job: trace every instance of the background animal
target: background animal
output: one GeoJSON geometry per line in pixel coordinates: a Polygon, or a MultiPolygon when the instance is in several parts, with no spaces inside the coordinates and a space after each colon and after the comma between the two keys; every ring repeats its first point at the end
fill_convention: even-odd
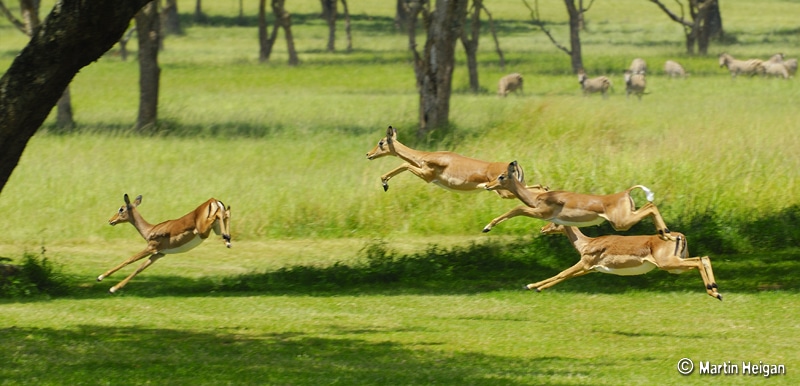
{"type": "Polygon", "coordinates": [[[637,58],[633,59],[630,66],[629,67],[629,71],[630,71],[635,74],[645,74],[647,71],[647,65],[645,60],[641,58],[637,58]]]}
{"type": "Polygon", "coordinates": [[[626,86],[626,97],[628,97],[632,94],[636,95],[640,101],[645,91],[646,87],[646,79],[644,73],[633,73],[629,70],[624,73],[624,78],[626,86]]]}
{"type": "Polygon", "coordinates": [[[502,77],[499,81],[498,88],[498,94],[503,97],[507,96],[508,93],[512,92],[516,92],[518,89],[521,94],[523,91],[523,78],[521,74],[517,73],[512,73],[502,77]]]}
{"type": "Polygon", "coordinates": [[[677,62],[672,60],[666,60],[664,67],[665,72],[668,76],[672,78],[679,77],[683,78],[687,76],[687,75],[683,66],[677,62]]]}
{"type": "Polygon", "coordinates": [[[612,84],[608,77],[604,76],[599,76],[594,78],[588,79],[585,73],[581,71],[578,74],[579,85],[580,84],[583,91],[584,96],[587,96],[593,93],[601,93],[604,98],[606,98],[608,90],[611,88],[612,84]]]}
{"type": "Polygon", "coordinates": [[[733,79],[739,74],[743,74],[752,76],[766,73],[765,72],[765,67],[762,60],[758,59],[738,60],[729,54],[723,52],[719,57],[719,63],[720,67],[726,67],[729,71],[733,79]]]}

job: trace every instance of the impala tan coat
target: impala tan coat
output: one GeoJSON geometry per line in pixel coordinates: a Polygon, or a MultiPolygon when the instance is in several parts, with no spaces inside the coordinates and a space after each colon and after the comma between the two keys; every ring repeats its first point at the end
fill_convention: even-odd
{"type": "Polygon", "coordinates": [[[677,238],[673,241],[664,240],[655,235],[629,236],[610,235],[593,238],[585,236],[578,228],[550,223],[540,231],[545,234],[561,233],[566,234],[573,246],[581,254],[581,260],[573,266],[550,278],[526,286],[526,288],[540,291],[568,279],[593,272],[599,272],[624,276],[644,274],[656,268],[677,274],[693,269],[698,269],[705,285],[707,294],[722,301],[722,297],[718,291],[709,257],[688,257],[687,241],[684,235],[678,232],[671,234],[677,238]]]}
{"type": "Polygon", "coordinates": [[[145,257],[149,257],[139,268],[119,283],[111,288],[109,292],[113,293],[123,287],[134,277],[160,258],[167,254],[182,253],[192,249],[207,239],[212,230],[217,234],[221,234],[228,248],[231,248],[230,227],[230,207],[226,208],[222,202],[213,198],[209,199],[194,210],[175,220],[168,220],[155,225],[148,223],[141,215],[137,209],[143,197],[138,195],[132,204],[125,193],[124,198],[125,203],[109,221],[111,226],[124,222],[130,222],[147,242],[147,247],[142,251],[134,255],[119,265],[98,276],[97,280],[100,281],[126,266],[145,257]]]}
{"type": "MultiPolygon", "coordinates": [[[[380,177],[384,191],[388,190],[388,181],[393,177],[407,170],[428,183],[433,183],[443,188],[460,192],[479,191],[484,190],[487,183],[506,170],[507,164],[503,162],[488,162],[463,156],[455,153],[445,151],[427,152],[412,149],[404,145],[397,140],[397,131],[389,125],[385,137],[379,141],[375,148],[366,154],[366,158],[371,160],[386,156],[396,156],[406,162],[380,177]]],[[[524,174],[522,168],[515,167],[515,176],[524,186],[524,174]]],[[[550,190],[540,185],[525,186],[525,189],[540,192],[550,190]]],[[[514,198],[513,194],[504,189],[498,189],[497,193],[504,198],[514,198]]]]}
{"type": "Polygon", "coordinates": [[[649,202],[637,210],[630,193],[634,189],[640,188],[646,192],[648,201],[652,201],[654,197],[653,192],[640,184],[618,193],[607,195],[596,195],[582,194],[565,191],[549,191],[537,194],[526,190],[514,177],[516,167],[516,161],[509,163],[507,170],[487,185],[485,189],[492,190],[502,188],[508,190],[526,205],[517,207],[494,219],[484,227],[483,232],[488,232],[495,226],[501,222],[520,215],[536,218],[564,225],[581,227],[595,225],[608,221],[615,230],[626,231],[646,217],[652,217],[659,235],[664,239],[675,240],[669,234],[670,232],[657,208],[653,203],[649,202]]]}

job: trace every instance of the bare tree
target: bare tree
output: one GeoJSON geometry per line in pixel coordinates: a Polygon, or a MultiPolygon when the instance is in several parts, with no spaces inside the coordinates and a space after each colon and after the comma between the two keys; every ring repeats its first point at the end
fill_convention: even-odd
{"type": "Polygon", "coordinates": [[[548,37],[555,46],[570,56],[573,73],[577,73],[583,69],[580,33],[584,18],[584,15],[589,9],[595,0],[590,0],[589,5],[583,8],[583,0],[579,0],[579,5],[575,5],[575,0],[564,0],[569,18],[570,42],[570,48],[565,47],[557,41],[540,16],[538,9],[538,0],[535,1],[535,7],[531,7],[527,0],[523,0],[523,2],[529,10],[533,23],[539,27],[548,37]]]}
{"type": "Polygon", "coordinates": [[[718,0],[689,0],[686,6],[682,1],[675,0],[680,10],[680,15],[675,13],[659,0],[649,0],[655,4],[672,20],[683,26],[686,40],[686,49],[688,54],[694,54],[696,44],[698,53],[702,55],[707,55],[711,38],[722,34],[722,23],[718,0]],[[685,16],[686,8],[688,8],[689,18],[685,16]]]}
{"type": "Polygon", "coordinates": [[[157,118],[160,72],[158,57],[160,34],[160,19],[156,0],[145,5],[135,17],[139,49],[139,61],[140,77],[139,81],[140,89],[140,99],[138,116],[135,128],[139,132],[155,126],[157,118]]]}
{"type": "Polygon", "coordinates": [[[452,85],[452,75],[455,65],[455,46],[462,33],[463,26],[466,16],[468,0],[436,0],[435,9],[431,10],[430,1],[423,0],[417,3],[412,3],[409,33],[409,46],[414,56],[414,66],[418,90],[420,95],[419,126],[417,133],[418,139],[425,138],[430,131],[437,129],[445,129],[449,124],[449,107],[452,85]],[[424,50],[420,55],[415,39],[416,21],[421,14],[427,35],[424,50]]]}
{"type": "Polygon", "coordinates": [[[37,29],[24,49],[17,55],[9,68],[0,79],[0,135],[0,192],[7,182],[28,142],[38,129],[73,78],[80,69],[96,60],[118,42],[135,14],[149,0],[86,1],[80,0],[60,0],[44,21],[42,28],[37,29]]]}

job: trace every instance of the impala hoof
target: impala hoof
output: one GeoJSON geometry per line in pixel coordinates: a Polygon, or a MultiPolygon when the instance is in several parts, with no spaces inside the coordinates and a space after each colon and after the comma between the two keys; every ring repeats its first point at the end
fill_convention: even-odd
{"type": "Polygon", "coordinates": [[[113,287],[109,289],[109,294],[113,294],[115,293],[117,289],[114,287],[113,287]]]}
{"type": "Polygon", "coordinates": [[[98,281],[98,282],[103,280],[104,278],[104,276],[103,275],[99,275],[96,280],[98,281]]]}
{"type": "Polygon", "coordinates": [[[717,294],[716,298],[721,301],[723,300],[722,297],[722,295],[721,294],[717,294]]]}
{"type": "Polygon", "coordinates": [[[385,183],[382,185],[385,192],[388,191],[389,186],[387,186],[389,185],[385,183]]]}
{"type": "Polygon", "coordinates": [[[484,233],[488,233],[491,229],[490,227],[486,227],[481,231],[484,233]]]}

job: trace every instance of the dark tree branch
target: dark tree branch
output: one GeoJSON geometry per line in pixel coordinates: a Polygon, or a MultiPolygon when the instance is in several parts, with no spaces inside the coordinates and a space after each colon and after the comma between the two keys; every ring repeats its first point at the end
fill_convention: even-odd
{"type": "Polygon", "coordinates": [[[545,24],[540,18],[537,11],[536,11],[528,4],[527,0],[523,0],[523,2],[529,10],[533,24],[539,27],[556,47],[571,56],[572,52],[567,48],[559,43],[554,37],[550,31],[545,27],[545,24]]]}
{"type": "Polygon", "coordinates": [[[36,29],[30,41],[16,57],[9,68],[0,79],[0,120],[0,190],[4,186],[18,162],[28,142],[44,121],[71,81],[80,69],[96,60],[118,42],[133,17],[149,0],[86,1],[82,0],[60,0],[55,6],[40,27],[36,29]]]}

